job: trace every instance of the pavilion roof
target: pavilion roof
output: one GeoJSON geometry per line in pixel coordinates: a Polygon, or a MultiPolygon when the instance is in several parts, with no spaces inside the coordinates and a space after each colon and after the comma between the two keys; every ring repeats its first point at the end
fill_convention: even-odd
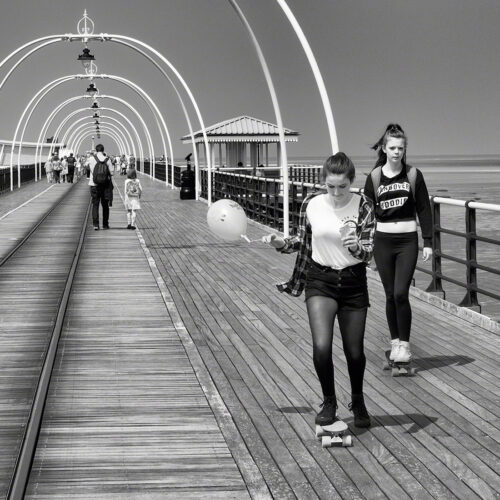
{"type": "MultiPolygon", "coordinates": [[[[207,127],[206,132],[209,142],[279,142],[279,133],[278,126],[269,122],[248,116],[244,115],[226,120],[207,127]]],[[[290,129],[284,128],[285,140],[296,142],[299,132],[290,129]]],[[[198,130],[194,135],[196,142],[201,142],[203,138],[202,130],[198,130]]],[[[191,142],[191,135],[187,134],[180,139],[185,143],[191,142]]]]}

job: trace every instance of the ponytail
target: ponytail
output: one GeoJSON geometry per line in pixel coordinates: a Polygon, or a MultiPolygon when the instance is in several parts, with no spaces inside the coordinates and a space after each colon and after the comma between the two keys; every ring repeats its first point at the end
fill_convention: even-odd
{"type": "MultiPolygon", "coordinates": [[[[396,138],[404,138],[406,147],[408,141],[406,135],[404,131],[400,125],[396,123],[390,123],[386,128],[385,132],[375,144],[370,148],[377,151],[378,157],[374,167],[374,169],[380,166],[384,166],[387,161],[387,157],[386,153],[382,149],[386,144],[389,137],[396,138]]],[[[404,168],[406,168],[406,149],[401,161],[404,168]]]]}

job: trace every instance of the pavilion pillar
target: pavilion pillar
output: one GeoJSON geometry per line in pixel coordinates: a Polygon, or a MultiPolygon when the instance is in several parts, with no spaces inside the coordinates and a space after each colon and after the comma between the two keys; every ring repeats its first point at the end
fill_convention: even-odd
{"type": "Polygon", "coordinates": [[[2,144],[2,146],[0,152],[0,165],[3,165],[3,161],[4,155],[5,144],[2,144]]]}
{"type": "Polygon", "coordinates": [[[277,148],[277,163],[278,169],[281,165],[281,156],[282,158],[281,149],[281,144],[279,142],[276,144],[277,148]]]}
{"type": "Polygon", "coordinates": [[[268,167],[269,167],[269,158],[268,151],[269,143],[266,143],[265,146],[265,166],[268,167]]]}
{"type": "Polygon", "coordinates": [[[257,152],[258,144],[256,143],[251,143],[250,146],[250,167],[253,169],[257,167],[257,152]]]}
{"type": "Polygon", "coordinates": [[[222,167],[222,143],[219,143],[219,167],[222,167]]]}
{"type": "Polygon", "coordinates": [[[211,168],[212,172],[213,172],[215,164],[215,144],[213,143],[209,143],[210,159],[211,168]]]}

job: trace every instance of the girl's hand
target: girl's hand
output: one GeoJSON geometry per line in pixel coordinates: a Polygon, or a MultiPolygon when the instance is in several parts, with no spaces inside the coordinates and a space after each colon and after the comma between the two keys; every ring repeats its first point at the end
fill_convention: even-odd
{"type": "Polygon", "coordinates": [[[352,233],[346,236],[346,237],[342,239],[343,245],[344,247],[348,247],[348,249],[354,252],[355,251],[359,248],[359,240],[356,234],[352,233]]]}
{"type": "Polygon", "coordinates": [[[433,251],[431,247],[424,247],[423,250],[423,260],[426,261],[430,258],[432,257],[433,251]]]}
{"type": "Polygon", "coordinates": [[[273,247],[277,249],[280,249],[284,247],[286,243],[285,242],[284,238],[276,234],[270,234],[263,237],[262,238],[262,242],[268,244],[273,247]]]}

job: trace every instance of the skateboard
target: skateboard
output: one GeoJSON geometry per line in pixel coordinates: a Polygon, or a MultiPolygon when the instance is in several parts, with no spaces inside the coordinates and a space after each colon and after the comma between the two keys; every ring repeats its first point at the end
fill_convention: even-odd
{"type": "Polygon", "coordinates": [[[407,362],[403,362],[397,363],[389,359],[390,354],[391,350],[387,350],[385,353],[386,360],[383,366],[383,370],[391,370],[393,377],[404,376],[413,376],[416,372],[415,367],[411,366],[412,361],[407,362]]]}
{"type": "Polygon", "coordinates": [[[353,445],[352,436],[348,434],[345,434],[348,429],[347,424],[340,420],[338,420],[330,425],[325,426],[317,425],[315,430],[316,438],[321,440],[322,447],[326,448],[334,446],[345,447],[349,447],[353,445]]]}

